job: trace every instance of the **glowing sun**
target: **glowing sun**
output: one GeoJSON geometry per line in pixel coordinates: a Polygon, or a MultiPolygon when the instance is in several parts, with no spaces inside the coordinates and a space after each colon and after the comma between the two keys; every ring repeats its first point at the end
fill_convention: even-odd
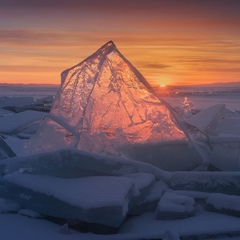
{"type": "Polygon", "coordinates": [[[166,84],[165,83],[161,83],[160,86],[161,88],[165,88],[166,86],[166,84]]]}

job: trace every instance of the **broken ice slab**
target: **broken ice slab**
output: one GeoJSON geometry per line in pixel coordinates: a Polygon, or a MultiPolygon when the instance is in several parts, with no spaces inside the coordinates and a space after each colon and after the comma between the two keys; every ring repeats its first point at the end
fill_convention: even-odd
{"type": "Polygon", "coordinates": [[[75,219],[90,223],[95,223],[112,227],[118,228],[124,220],[128,212],[129,201],[133,198],[134,192],[134,183],[130,178],[124,177],[101,176],[95,177],[89,177],[70,179],[66,179],[47,176],[40,176],[28,174],[15,173],[4,176],[4,189],[6,197],[16,200],[22,207],[30,209],[44,215],[67,219],[75,219]]]}
{"type": "Polygon", "coordinates": [[[155,177],[147,173],[138,173],[117,177],[108,176],[88,177],[69,179],[59,178],[47,176],[41,176],[29,174],[13,173],[3,177],[2,189],[0,196],[12,199],[20,203],[22,207],[27,208],[48,216],[66,219],[71,219],[70,223],[74,225],[83,222],[99,224],[117,228],[117,222],[123,221],[126,215],[139,215],[149,210],[149,208],[143,209],[142,202],[152,189],[155,182],[155,177]],[[101,218],[109,217],[111,211],[113,215],[110,220],[101,220],[101,218]],[[119,208],[122,209],[123,215],[121,215],[119,208]],[[113,221],[112,225],[108,221],[113,221]]]}
{"type": "Polygon", "coordinates": [[[149,173],[153,175],[158,179],[161,179],[165,181],[169,180],[171,175],[167,172],[160,169],[150,164],[125,159],[108,157],[94,154],[92,154],[75,149],[61,149],[61,150],[39,154],[23,156],[12,159],[4,160],[0,161],[0,175],[3,175],[17,171],[20,172],[36,174],[46,175],[65,178],[73,178],[87,176],[116,175],[123,175],[135,173],[149,173]]]}
{"type": "Polygon", "coordinates": [[[215,166],[218,169],[224,171],[240,171],[240,136],[239,138],[240,130],[240,120],[238,116],[234,115],[230,117],[227,116],[221,119],[215,128],[213,134],[209,137],[210,143],[213,147],[213,150],[209,160],[211,164],[215,166]]]}
{"type": "Polygon", "coordinates": [[[232,194],[239,195],[240,191],[240,172],[174,172],[171,177],[169,187],[176,190],[184,190],[204,192],[219,193],[232,194]]]}
{"type": "Polygon", "coordinates": [[[219,193],[213,193],[215,194],[210,194],[206,202],[206,209],[210,211],[213,211],[221,213],[235,216],[240,217],[240,196],[230,195],[223,194],[219,193]]]}
{"type": "Polygon", "coordinates": [[[196,114],[187,120],[189,123],[195,126],[202,131],[208,134],[213,134],[219,123],[221,118],[224,116],[225,106],[225,104],[216,104],[205,109],[196,114]]]}
{"type": "Polygon", "coordinates": [[[146,173],[133,173],[131,174],[123,175],[123,177],[127,177],[131,179],[133,181],[137,191],[135,192],[135,196],[138,197],[141,195],[146,195],[152,187],[155,182],[155,178],[152,174],[146,173]]]}
{"type": "Polygon", "coordinates": [[[136,200],[132,209],[131,207],[129,214],[132,215],[140,215],[146,212],[153,211],[155,211],[158,203],[164,192],[168,190],[169,189],[167,185],[167,184],[162,181],[158,180],[160,181],[155,182],[152,184],[151,185],[150,191],[148,191],[143,194],[141,194],[142,196],[137,202],[136,200]]]}
{"type": "Polygon", "coordinates": [[[223,171],[239,171],[240,167],[240,139],[239,135],[240,131],[240,120],[238,117],[234,116],[229,117],[224,115],[225,113],[225,104],[217,104],[203,110],[188,120],[188,122],[197,127],[201,130],[209,135],[209,142],[212,147],[212,151],[209,157],[209,163],[217,169],[223,171]]]}
{"type": "Polygon", "coordinates": [[[194,207],[195,201],[193,198],[186,196],[180,195],[176,193],[168,191],[163,194],[158,204],[157,211],[157,219],[161,219],[168,220],[186,218],[194,215],[194,207]]]}
{"type": "Polygon", "coordinates": [[[18,133],[29,125],[36,121],[40,121],[46,114],[46,113],[36,111],[28,110],[23,112],[11,115],[8,115],[4,117],[0,118],[0,132],[5,134],[9,134],[18,133]]]}
{"type": "Polygon", "coordinates": [[[149,195],[151,190],[153,187],[155,183],[155,178],[152,174],[146,173],[134,173],[132,174],[124,175],[124,177],[128,177],[129,178],[134,182],[135,188],[134,197],[131,201],[129,205],[129,214],[132,215],[139,215],[148,210],[146,207],[146,209],[142,209],[142,202],[144,201],[145,197],[149,195]]]}

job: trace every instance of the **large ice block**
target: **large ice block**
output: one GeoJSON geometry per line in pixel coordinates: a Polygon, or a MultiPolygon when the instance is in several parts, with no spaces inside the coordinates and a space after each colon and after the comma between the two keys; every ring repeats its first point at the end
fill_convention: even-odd
{"type": "Polygon", "coordinates": [[[240,217],[240,196],[222,194],[220,193],[213,193],[212,195],[211,193],[206,202],[206,209],[211,211],[215,211],[221,213],[231,215],[238,217],[240,217]]]}
{"type": "Polygon", "coordinates": [[[194,215],[194,207],[195,201],[193,198],[175,193],[173,192],[168,191],[163,194],[158,204],[157,211],[157,219],[169,219],[167,220],[173,219],[177,219],[186,218],[194,215]]]}
{"type": "MultiPolygon", "coordinates": [[[[192,127],[183,120],[167,103],[156,95],[150,85],[137,69],[121,54],[112,41],[110,41],[93,54],[83,61],[62,73],[61,87],[58,92],[53,103],[51,111],[43,121],[38,131],[29,141],[28,150],[33,153],[58,149],[65,147],[71,147],[94,153],[105,155],[109,155],[139,160],[135,153],[144,145],[153,145],[160,149],[165,149],[165,144],[170,144],[177,149],[178,144],[185,143],[184,150],[180,149],[178,156],[179,162],[174,159],[166,167],[175,166],[174,170],[178,170],[177,166],[181,166],[180,162],[185,159],[186,164],[183,164],[187,170],[194,168],[203,161],[207,161],[208,154],[205,154],[207,142],[207,137],[196,128],[192,127]],[[194,148],[187,148],[189,141],[193,144],[194,148]],[[188,152],[189,149],[190,157],[182,154],[183,152],[188,152]]],[[[168,148],[167,151],[152,151],[151,154],[156,162],[164,161],[166,156],[170,153],[168,148]]],[[[141,160],[147,162],[150,154],[147,152],[141,160]]]]}
{"type": "Polygon", "coordinates": [[[71,179],[66,179],[47,176],[34,175],[30,174],[13,173],[4,176],[4,186],[5,196],[14,200],[21,204],[21,206],[35,211],[41,214],[66,219],[74,219],[89,223],[94,223],[112,227],[118,228],[124,220],[128,212],[129,201],[133,198],[135,188],[134,183],[130,178],[124,177],[101,176],[93,177],[87,177],[71,179]]]}
{"type": "MultiPolygon", "coordinates": [[[[71,222],[79,223],[84,222],[91,224],[98,224],[109,227],[118,228],[128,214],[142,214],[144,211],[140,205],[145,198],[150,192],[155,182],[155,177],[148,173],[136,173],[123,176],[96,176],[76,178],[60,178],[49,176],[27,174],[15,172],[4,176],[0,196],[14,200],[20,204],[24,208],[30,209],[44,215],[54,217],[65,219],[71,219],[71,222]]],[[[145,211],[150,211],[146,206],[145,211]]]]}

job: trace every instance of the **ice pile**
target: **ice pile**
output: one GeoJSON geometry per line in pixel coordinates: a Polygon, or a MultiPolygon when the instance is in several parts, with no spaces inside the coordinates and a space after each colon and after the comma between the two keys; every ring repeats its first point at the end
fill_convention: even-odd
{"type": "Polygon", "coordinates": [[[166,172],[150,164],[125,159],[115,158],[92,154],[75,149],[63,149],[58,151],[12,158],[0,161],[0,198],[9,199],[13,201],[3,200],[3,211],[17,211],[21,208],[20,212],[35,212],[34,216],[38,216],[60,222],[81,230],[104,234],[116,232],[128,216],[137,216],[150,211],[156,211],[156,219],[163,220],[188,218],[196,215],[198,205],[201,204],[211,211],[210,204],[217,206],[218,202],[214,194],[218,193],[222,200],[222,209],[218,210],[224,213],[229,198],[237,206],[232,208],[227,214],[239,214],[239,206],[236,202],[240,198],[230,194],[239,194],[240,184],[240,178],[239,173],[205,172],[166,172]]]}
{"type": "Polygon", "coordinates": [[[114,158],[103,157],[72,149],[64,149],[53,152],[48,152],[43,154],[24,156],[0,161],[0,169],[2,178],[0,182],[0,197],[15,200],[23,208],[29,209],[46,216],[63,219],[73,225],[87,225],[90,230],[96,232],[103,231],[104,233],[118,229],[125,219],[127,215],[138,215],[150,210],[154,210],[161,195],[160,193],[166,188],[166,184],[161,184],[157,181],[169,179],[169,174],[149,164],[133,161],[114,158]],[[159,193],[155,194],[158,189],[159,193]]]}
{"type": "MultiPolygon", "coordinates": [[[[13,96],[0,96],[0,159],[2,159],[15,156],[20,154],[21,155],[25,154],[24,142],[26,140],[20,141],[20,139],[29,139],[37,130],[41,121],[50,110],[50,106],[45,106],[46,104],[50,104],[53,99],[53,96],[48,96],[43,98],[35,99],[32,97],[20,96],[16,96],[20,90],[18,89],[17,93],[12,93],[13,96]],[[10,148],[8,144],[11,144],[10,148]]],[[[1,86],[2,93],[9,92],[6,87],[1,86]]],[[[12,87],[10,84],[10,90],[12,87]]],[[[28,91],[25,89],[26,93],[28,91]]]]}
{"type": "MultiPolygon", "coordinates": [[[[30,125],[45,117],[36,133],[29,141],[28,148],[32,155],[16,157],[4,140],[0,139],[2,158],[9,158],[0,161],[0,212],[16,212],[33,217],[41,217],[60,222],[85,231],[92,231],[96,233],[107,233],[116,232],[128,216],[137,216],[150,211],[155,211],[157,220],[188,218],[197,215],[198,204],[211,211],[219,211],[226,214],[239,215],[239,196],[240,186],[240,172],[231,173],[217,172],[179,172],[175,170],[189,170],[207,162],[208,157],[209,141],[215,144],[212,137],[220,137],[215,126],[221,119],[225,110],[223,105],[215,106],[189,118],[187,122],[166,102],[155,95],[145,79],[120,53],[113,42],[109,42],[92,55],[79,64],[62,73],[62,83],[49,114],[27,110],[14,116],[6,116],[0,119],[1,126],[0,131],[4,134],[22,136],[36,127],[30,125]],[[168,172],[164,170],[174,170],[174,172],[168,172]]],[[[176,233],[166,233],[165,239],[178,238],[176,233]]],[[[184,104],[188,112],[189,106],[187,99],[184,104]]],[[[61,228],[64,233],[69,228],[61,228]]]]}
{"type": "Polygon", "coordinates": [[[231,111],[225,108],[225,104],[217,104],[204,109],[187,120],[190,124],[195,126],[203,132],[209,136],[209,142],[213,150],[209,159],[209,163],[219,170],[226,171],[239,171],[240,167],[240,116],[238,112],[231,111]]]}

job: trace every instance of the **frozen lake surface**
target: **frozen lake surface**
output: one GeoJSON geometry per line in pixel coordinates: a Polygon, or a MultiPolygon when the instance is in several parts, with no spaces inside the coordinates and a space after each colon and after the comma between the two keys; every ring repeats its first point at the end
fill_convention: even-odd
{"type": "MultiPolygon", "coordinates": [[[[217,104],[226,104],[227,109],[240,111],[240,84],[233,87],[217,87],[211,86],[207,87],[192,87],[188,86],[184,88],[185,87],[166,87],[166,89],[160,89],[159,93],[161,97],[167,101],[174,107],[179,106],[184,97],[188,97],[189,100],[194,102],[195,108],[199,109],[203,109],[212,105],[217,104]]],[[[10,85],[0,84],[0,97],[4,96],[13,97],[29,97],[40,98],[45,97],[50,95],[54,96],[60,86],[58,85],[10,85]]]]}
{"type": "Polygon", "coordinates": [[[18,84],[14,85],[10,84],[0,84],[0,97],[4,96],[13,97],[29,97],[40,98],[45,97],[51,95],[55,95],[59,87],[58,85],[38,85],[34,84],[30,85],[18,84]]]}
{"type": "MultiPolygon", "coordinates": [[[[226,104],[226,108],[233,110],[240,111],[240,84],[233,87],[215,87],[211,86],[199,87],[171,87],[169,91],[168,87],[165,89],[160,89],[159,93],[161,97],[170,103],[174,107],[179,106],[185,97],[194,102],[196,109],[202,109],[208,107],[215,104],[226,104]]],[[[54,97],[59,87],[58,85],[6,85],[0,84],[0,97],[6,96],[11,97],[29,97],[40,98],[45,97],[50,95],[54,97]]]]}
{"type": "Polygon", "coordinates": [[[234,84],[236,85],[231,87],[227,86],[211,86],[213,85],[207,86],[203,86],[199,87],[193,86],[170,87],[165,89],[160,89],[159,94],[174,107],[178,106],[185,96],[186,97],[195,104],[195,108],[199,109],[203,109],[212,105],[217,104],[225,104],[227,109],[240,111],[240,84],[234,84]]]}

